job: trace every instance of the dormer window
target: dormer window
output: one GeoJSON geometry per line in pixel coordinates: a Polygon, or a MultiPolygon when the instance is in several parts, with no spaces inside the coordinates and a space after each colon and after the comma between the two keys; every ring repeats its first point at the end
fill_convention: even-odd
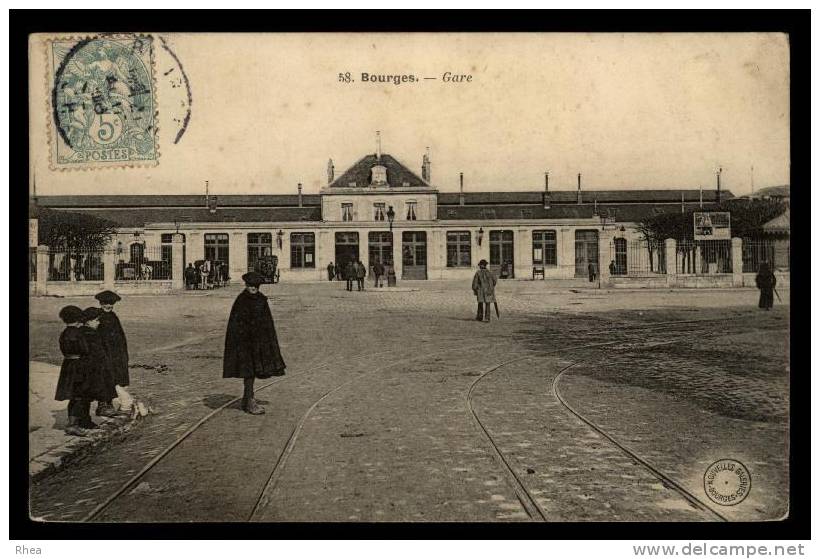
{"type": "Polygon", "coordinates": [[[385,208],[387,204],[383,203],[374,203],[374,221],[385,221],[386,212],[385,208]]]}
{"type": "Polygon", "coordinates": [[[406,219],[410,221],[414,221],[417,219],[416,214],[416,205],[417,205],[416,201],[407,201],[407,208],[406,219]]]}
{"type": "Polygon", "coordinates": [[[371,168],[371,186],[384,186],[388,184],[387,179],[387,168],[381,165],[377,165],[371,168]]]}

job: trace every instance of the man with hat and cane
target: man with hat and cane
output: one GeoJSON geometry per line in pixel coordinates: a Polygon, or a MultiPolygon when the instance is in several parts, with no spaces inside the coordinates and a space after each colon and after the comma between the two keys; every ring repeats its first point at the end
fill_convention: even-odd
{"type": "Polygon", "coordinates": [[[265,409],[258,405],[254,397],[254,382],[256,378],[266,378],[284,375],[286,366],[281,354],[277,336],[267,297],[258,290],[265,279],[255,271],[241,276],[247,287],[236,298],[230,313],[226,334],[223,365],[223,378],[242,378],[244,382],[242,409],[250,414],[256,415],[265,414],[265,409]]]}
{"type": "Polygon", "coordinates": [[[495,299],[494,292],[497,281],[496,277],[491,271],[487,269],[487,261],[483,259],[479,262],[479,267],[474,276],[472,284],[472,289],[477,299],[477,311],[476,320],[490,322],[491,312],[490,303],[494,303],[498,315],[498,307],[495,299]]]}
{"type": "MultiPolygon", "coordinates": [[[[128,350],[126,336],[117,314],[113,310],[114,304],[122,299],[113,291],[105,290],[94,296],[99,301],[102,311],[99,317],[99,323],[98,332],[101,339],[108,359],[109,373],[114,384],[117,388],[116,393],[121,398],[120,414],[130,413],[133,399],[125,389],[130,383],[128,350]]],[[[113,407],[112,398],[107,400],[98,402],[96,413],[98,416],[113,417],[119,414],[113,407]]]]}

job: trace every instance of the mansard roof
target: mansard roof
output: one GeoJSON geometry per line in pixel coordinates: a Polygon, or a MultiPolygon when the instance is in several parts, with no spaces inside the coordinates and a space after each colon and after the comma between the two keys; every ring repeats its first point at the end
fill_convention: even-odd
{"type": "Polygon", "coordinates": [[[431,186],[416,174],[389,154],[382,154],[379,158],[375,153],[365,156],[344,172],[329,185],[331,188],[338,187],[370,187],[370,175],[372,167],[376,165],[383,165],[387,170],[387,182],[390,187],[400,187],[404,186],[415,187],[427,187],[431,186]]]}
{"type": "MultiPolygon", "coordinates": [[[[701,191],[697,189],[645,189],[647,190],[635,189],[631,190],[581,190],[582,202],[591,203],[597,200],[599,204],[604,203],[680,203],[682,194],[686,202],[699,202],[701,191]]],[[[533,190],[504,192],[500,191],[480,192],[466,192],[464,196],[466,205],[479,204],[542,204],[544,191],[533,190]]],[[[551,204],[577,203],[577,190],[572,190],[549,191],[551,204]]],[[[459,204],[460,193],[444,192],[439,192],[438,197],[438,205],[455,205],[459,204]]],[[[702,190],[703,202],[714,202],[717,196],[716,190],[702,190]]],[[[731,191],[721,190],[721,199],[726,200],[735,198],[731,191]]]]}

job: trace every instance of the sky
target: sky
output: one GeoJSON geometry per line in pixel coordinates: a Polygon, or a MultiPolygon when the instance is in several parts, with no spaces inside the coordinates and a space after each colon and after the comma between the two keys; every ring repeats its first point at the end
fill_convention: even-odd
{"type": "Polygon", "coordinates": [[[458,191],[458,174],[464,172],[466,191],[543,189],[545,170],[550,172],[550,189],[574,189],[580,171],[585,189],[665,188],[714,188],[716,170],[722,166],[722,187],[742,196],[755,188],[789,183],[789,60],[787,36],[773,34],[358,34],[161,34],[187,74],[192,99],[190,123],[178,143],[174,144],[186,90],[172,79],[181,74],[175,60],[155,40],[154,49],[160,156],[156,167],[60,171],[49,169],[49,139],[55,125],[47,105],[53,80],[46,59],[47,37],[33,36],[30,45],[30,153],[37,194],[198,194],[209,180],[211,194],[293,194],[301,181],[305,193],[316,193],[327,184],[326,163],[332,157],[338,175],[364,155],[376,152],[376,130],[381,131],[382,149],[419,174],[424,151],[430,147],[433,184],[443,191],[458,191]],[[361,73],[417,76],[419,83],[362,83],[361,73]],[[472,75],[470,83],[444,83],[440,77],[446,72],[472,75]],[[339,73],[350,72],[354,83],[339,82],[339,73]]]}

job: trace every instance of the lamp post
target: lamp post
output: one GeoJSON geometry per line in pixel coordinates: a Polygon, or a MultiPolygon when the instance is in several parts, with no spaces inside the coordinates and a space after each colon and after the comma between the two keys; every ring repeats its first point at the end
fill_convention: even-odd
{"type": "Polygon", "coordinates": [[[387,213],[387,217],[389,222],[390,231],[392,234],[392,228],[393,222],[395,218],[395,211],[394,211],[392,206],[389,206],[388,209],[387,213]]]}
{"type": "Polygon", "coordinates": [[[283,237],[284,233],[281,229],[276,233],[278,249],[279,248],[280,250],[282,247],[283,237]]]}
{"type": "Polygon", "coordinates": [[[483,245],[482,244],[482,240],[484,232],[483,227],[480,227],[479,232],[478,230],[477,241],[479,246],[483,245]]]}

